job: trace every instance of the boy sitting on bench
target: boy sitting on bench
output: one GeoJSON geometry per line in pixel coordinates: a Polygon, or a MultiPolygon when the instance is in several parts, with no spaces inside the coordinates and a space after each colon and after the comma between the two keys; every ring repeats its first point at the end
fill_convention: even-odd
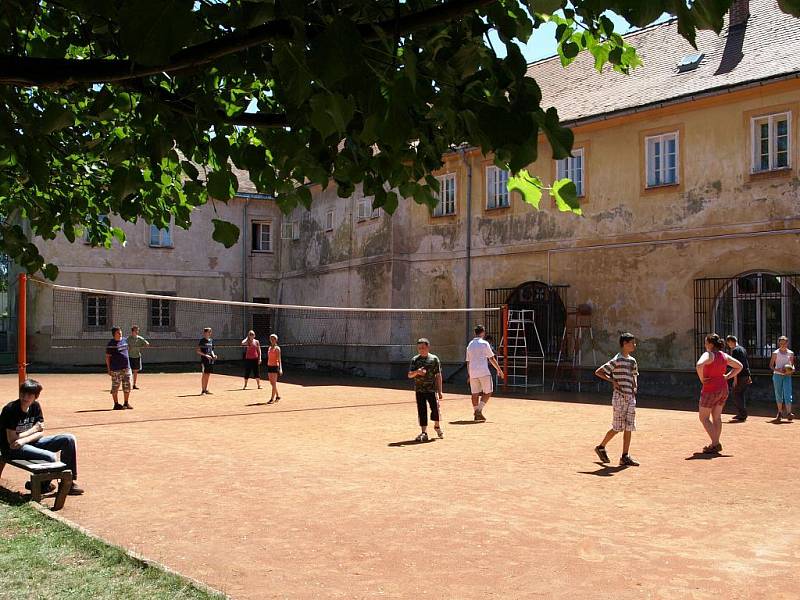
{"type": "MultiPolygon", "coordinates": [[[[44,422],[42,410],[38,400],[43,385],[32,379],[26,379],[20,386],[19,399],[7,404],[0,414],[0,454],[4,460],[8,461],[21,459],[26,460],[45,460],[51,462],[59,461],[56,452],[61,452],[61,460],[73,473],[73,482],[69,495],[81,495],[85,491],[76,484],[77,475],[76,439],[72,434],[44,435],[44,422]]],[[[42,484],[42,493],[52,492],[53,487],[48,481],[42,484]]]]}

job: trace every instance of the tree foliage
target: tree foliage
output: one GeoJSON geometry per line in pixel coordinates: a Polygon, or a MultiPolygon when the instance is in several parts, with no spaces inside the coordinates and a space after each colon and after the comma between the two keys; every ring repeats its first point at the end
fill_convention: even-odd
{"type": "MultiPolygon", "coordinates": [[[[603,12],[614,11],[635,26],[645,26],[665,12],[675,15],[680,32],[692,43],[699,27],[719,31],[731,0],[571,0],[393,0],[347,0],[310,2],[297,0],[4,0],[0,6],[0,175],[0,249],[30,270],[56,276],[55,267],[45,263],[31,239],[53,239],[60,231],[71,241],[81,234],[98,246],[125,239],[122,231],[109,226],[106,216],[188,227],[193,207],[232,198],[239,185],[230,165],[246,170],[259,192],[273,195],[284,211],[312,202],[307,184],[335,185],[341,197],[350,195],[359,183],[377,206],[392,212],[402,197],[433,206],[437,183],[430,173],[441,166],[442,155],[455,144],[468,144],[494,156],[497,164],[517,173],[538,157],[538,133],[545,133],[556,159],[570,155],[573,134],[561,125],[555,110],[542,105],[539,85],[530,77],[520,48],[546,21],[555,21],[559,55],[565,67],[581,52],[591,52],[597,67],[626,72],[640,61],[603,12]],[[493,30],[503,46],[501,53],[487,40],[493,30]]],[[[560,181],[551,191],[562,210],[576,210],[574,187],[560,181]]],[[[215,219],[214,238],[230,246],[239,235],[236,226],[215,219]]],[[[536,179],[522,172],[512,182],[536,205],[536,179]]],[[[798,15],[800,0],[780,0],[785,11],[798,15]]]]}

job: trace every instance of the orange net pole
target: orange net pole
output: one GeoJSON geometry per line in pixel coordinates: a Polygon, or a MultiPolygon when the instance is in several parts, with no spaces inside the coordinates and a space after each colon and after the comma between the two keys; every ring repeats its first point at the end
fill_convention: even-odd
{"type": "Polygon", "coordinates": [[[18,282],[19,286],[18,294],[17,315],[17,347],[18,375],[20,386],[26,378],[27,355],[26,340],[27,333],[26,328],[27,319],[26,316],[26,303],[27,297],[26,290],[27,278],[26,274],[19,274],[18,282]]]}
{"type": "Polygon", "coordinates": [[[504,340],[503,347],[503,368],[504,372],[503,385],[503,390],[507,392],[508,386],[508,346],[509,342],[508,335],[509,316],[508,311],[508,306],[507,304],[502,307],[502,339],[504,340]]]}

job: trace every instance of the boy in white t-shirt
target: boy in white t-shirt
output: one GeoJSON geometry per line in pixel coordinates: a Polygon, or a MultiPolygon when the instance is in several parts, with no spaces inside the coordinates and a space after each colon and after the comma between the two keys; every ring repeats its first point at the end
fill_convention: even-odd
{"type": "Polygon", "coordinates": [[[476,336],[468,345],[466,351],[466,358],[474,417],[475,422],[481,422],[486,420],[482,412],[489,400],[493,391],[492,377],[489,368],[489,362],[497,371],[499,377],[505,378],[502,370],[496,360],[490,344],[485,339],[485,328],[481,325],[477,325],[474,330],[476,336]]]}

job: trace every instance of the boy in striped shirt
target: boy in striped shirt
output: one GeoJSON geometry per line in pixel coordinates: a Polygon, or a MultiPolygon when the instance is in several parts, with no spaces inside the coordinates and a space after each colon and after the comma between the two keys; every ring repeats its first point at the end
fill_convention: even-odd
{"type": "Polygon", "coordinates": [[[635,429],[635,410],[636,400],[635,395],[638,388],[638,366],[636,361],[631,355],[636,348],[636,340],[634,335],[630,333],[622,333],[619,342],[621,350],[617,355],[595,371],[595,375],[602,379],[611,383],[613,387],[612,401],[613,413],[612,428],[608,431],[600,445],[594,449],[603,464],[610,462],[606,449],[607,443],[619,432],[623,431],[623,451],[619,462],[619,466],[638,466],[639,464],[629,455],[629,451],[632,433],[635,429]]]}

